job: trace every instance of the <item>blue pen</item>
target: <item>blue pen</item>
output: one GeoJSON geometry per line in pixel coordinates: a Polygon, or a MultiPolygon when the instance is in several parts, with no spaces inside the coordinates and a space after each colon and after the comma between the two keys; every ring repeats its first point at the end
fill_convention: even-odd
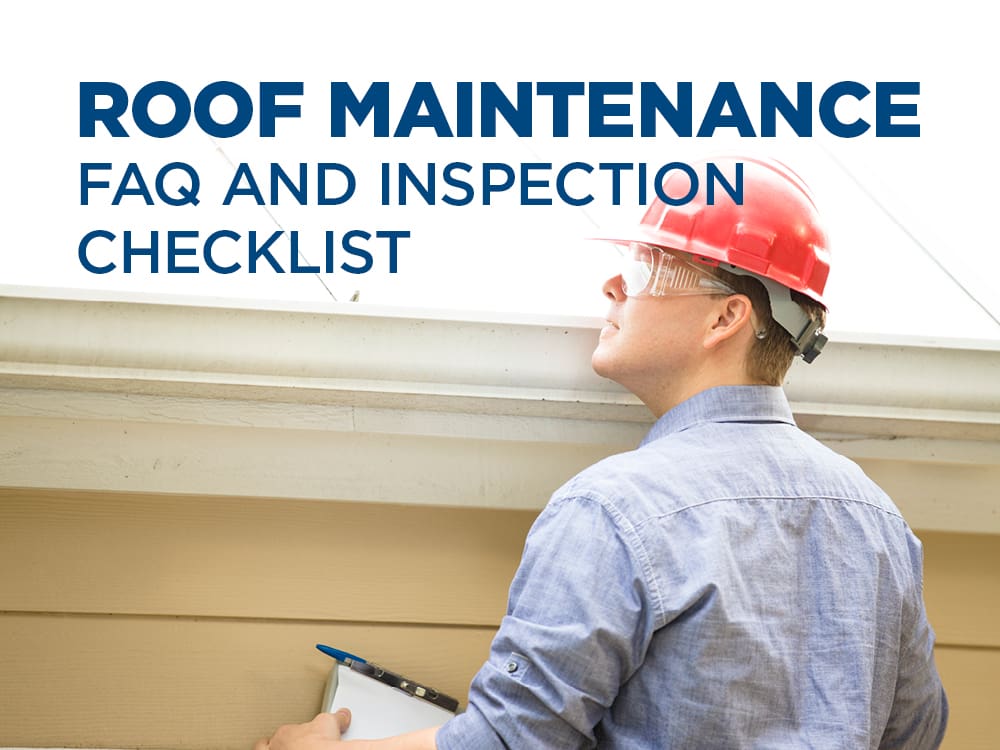
{"type": "Polygon", "coordinates": [[[339,662],[344,663],[351,661],[363,664],[368,662],[366,660],[342,650],[338,649],[322,644],[316,644],[316,648],[325,654],[335,659],[339,662]]]}

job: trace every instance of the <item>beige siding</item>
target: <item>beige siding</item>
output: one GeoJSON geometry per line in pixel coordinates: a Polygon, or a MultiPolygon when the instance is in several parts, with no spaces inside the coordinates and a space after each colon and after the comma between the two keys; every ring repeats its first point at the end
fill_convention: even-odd
{"type": "Polygon", "coordinates": [[[918,532],[924,544],[924,595],[930,618],[937,636],[937,662],[949,699],[951,713],[948,733],[943,747],[947,750],[994,750],[1000,746],[1000,731],[995,716],[1000,705],[1000,560],[1000,535],[918,532]]]}
{"type": "Polygon", "coordinates": [[[336,643],[380,659],[405,673],[414,674],[442,691],[464,696],[468,680],[486,656],[493,628],[326,622],[320,621],[11,613],[0,617],[0,694],[3,704],[0,745],[64,747],[249,749],[255,740],[284,722],[308,720],[319,710],[323,684],[331,660],[312,648],[316,642],[336,643]]]}
{"type": "Polygon", "coordinates": [[[0,490],[0,570],[20,572],[17,576],[4,575],[0,588],[4,610],[35,612],[122,613],[141,615],[480,625],[495,625],[503,613],[506,593],[533,513],[378,504],[154,495],[0,490]]]}
{"type": "MultiPolygon", "coordinates": [[[[0,745],[180,748],[244,748],[279,723],[308,718],[317,708],[329,660],[312,649],[315,642],[328,642],[384,662],[463,698],[467,683],[484,658],[534,511],[440,508],[359,503],[0,489],[0,745]]],[[[1000,547],[999,536],[930,532],[921,534],[925,544],[925,596],[938,637],[938,662],[953,704],[947,749],[998,747],[994,724],[1000,669],[1000,547]]]]}
{"type": "MultiPolygon", "coordinates": [[[[940,643],[956,647],[1000,649],[1000,535],[917,532],[924,544],[925,580],[925,602],[932,617],[932,623],[940,643]]],[[[1000,709],[1000,669],[995,673],[993,695],[996,707],[1000,709]]]]}

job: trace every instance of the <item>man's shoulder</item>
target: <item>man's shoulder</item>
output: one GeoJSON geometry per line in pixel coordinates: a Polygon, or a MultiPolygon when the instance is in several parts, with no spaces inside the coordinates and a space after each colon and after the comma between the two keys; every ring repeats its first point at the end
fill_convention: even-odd
{"type": "Polygon", "coordinates": [[[872,505],[892,515],[901,515],[892,500],[857,464],[794,425],[775,423],[762,424],[735,423],[702,428],[698,427],[657,438],[631,450],[606,457],[576,474],[555,493],[552,499],[583,498],[602,503],[637,521],[650,514],[663,515],[712,502],[765,498],[830,499],[872,505]]]}
{"type": "Polygon", "coordinates": [[[631,523],[640,523],[643,517],[652,513],[659,514],[681,509],[699,495],[698,478],[690,471],[684,471],[682,467],[694,457],[681,458],[681,453],[687,454],[689,449],[679,446],[673,453],[674,461],[664,461],[662,453],[645,445],[632,450],[611,455],[584,469],[567,481],[553,495],[549,505],[560,506],[575,502],[589,502],[601,505],[611,514],[631,523]]]}

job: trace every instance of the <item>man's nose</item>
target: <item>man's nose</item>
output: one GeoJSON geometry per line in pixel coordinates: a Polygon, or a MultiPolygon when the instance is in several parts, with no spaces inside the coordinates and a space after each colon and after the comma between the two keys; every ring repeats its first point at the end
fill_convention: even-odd
{"type": "Polygon", "coordinates": [[[606,280],[602,288],[604,295],[609,299],[616,302],[622,302],[626,297],[624,289],[622,276],[619,274],[606,280]]]}

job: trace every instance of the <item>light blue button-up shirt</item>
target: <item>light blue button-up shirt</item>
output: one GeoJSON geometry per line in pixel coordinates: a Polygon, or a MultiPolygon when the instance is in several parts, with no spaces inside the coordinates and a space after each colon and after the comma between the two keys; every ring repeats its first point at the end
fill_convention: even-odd
{"type": "Polygon", "coordinates": [[[647,748],[935,748],[941,743],[948,707],[932,656],[933,636],[922,602],[922,547],[890,500],[856,465],[798,430],[780,387],[732,386],[704,391],[662,416],[636,450],[607,458],[576,476],[556,492],[532,528],[490,656],[472,683],[467,710],[437,732],[439,750],[469,750],[602,747],[641,750],[647,748]]]}

